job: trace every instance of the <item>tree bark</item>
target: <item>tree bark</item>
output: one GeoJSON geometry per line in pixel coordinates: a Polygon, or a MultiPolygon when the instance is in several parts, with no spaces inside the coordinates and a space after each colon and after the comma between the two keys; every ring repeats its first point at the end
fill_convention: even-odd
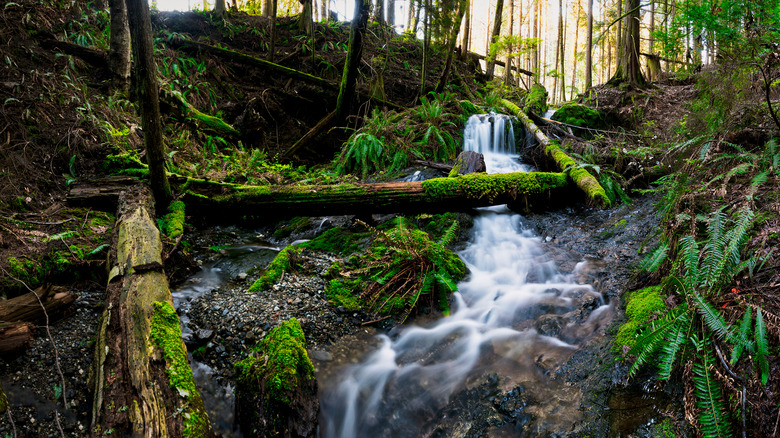
{"type": "Polygon", "coordinates": [[[396,25],[395,20],[396,20],[395,15],[395,0],[386,0],[386,4],[387,8],[386,14],[387,24],[394,30],[396,25]]]}
{"type": "Polygon", "coordinates": [[[355,0],[355,12],[352,23],[350,27],[350,36],[349,47],[340,85],[336,108],[336,113],[335,117],[336,123],[343,123],[350,113],[352,101],[354,97],[358,71],[362,56],[363,44],[363,40],[367,25],[370,2],[370,0],[355,0]]]}
{"type": "Polygon", "coordinates": [[[496,54],[495,51],[501,29],[504,0],[497,0],[495,15],[490,41],[489,57],[493,59],[488,61],[486,68],[486,74],[489,80],[494,77],[495,61],[496,54]]]}
{"type": "Polygon", "coordinates": [[[128,95],[130,79],[131,57],[131,40],[126,5],[124,0],[109,0],[110,20],[110,45],[108,59],[109,68],[112,78],[112,87],[114,91],[126,96],[128,95]]]}
{"type": "Polygon", "coordinates": [[[262,16],[266,17],[270,18],[273,12],[273,4],[272,0],[263,0],[262,16]]]}
{"type": "Polygon", "coordinates": [[[578,0],[575,15],[575,37],[573,45],[573,65],[572,69],[571,90],[571,100],[575,100],[576,90],[577,67],[578,61],[577,55],[580,21],[581,9],[581,4],[580,0],[578,0]]]}
{"type": "Polygon", "coordinates": [[[148,6],[144,0],[127,0],[127,7],[132,43],[132,49],[134,60],[134,73],[137,84],[137,93],[141,115],[147,161],[149,165],[150,181],[157,206],[165,210],[172,197],[166,174],[165,159],[165,148],[162,135],[162,124],[159,107],[159,90],[152,37],[152,31],[148,6]]]}
{"type": "Polygon", "coordinates": [[[49,284],[38,288],[34,291],[8,300],[0,301],[0,321],[5,322],[37,322],[45,320],[47,314],[52,322],[77,299],[77,295],[71,293],[62,287],[54,286],[49,284]]]}
{"type": "Polygon", "coordinates": [[[465,16],[465,22],[463,30],[463,34],[461,46],[461,57],[465,58],[470,48],[471,16],[472,12],[471,11],[473,2],[471,0],[467,0],[467,4],[465,16]]]}
{"type": "Polygon", "coordinates": [[[114,430],[118,435],[166,438],[182,436],[214,437],[208,417],[194,383],[187,359],[186,348],[181,339],[180,322],[172,306],[172,300],[165,274],[162,270],[161,241],[153,219],[154,215],[149,189],[141,184],[123,193],[118,210],[115,239],[116,245],[112,252],[106,306],[96,337],[94,358],[90,368],[89,383],[93,391],[93,408],[92,429],[100,431],[114,430]]]}
{"type": "MultiPolygon", "coordinates": [[[[215,0],[215,2],[213,12],[220,17],[224,15],[226,11],[226,0],[215,0]]],[[[132,0],[127,0],[130,1],[132,0]]]]}
{"type": "Polygon", "coordinates": [[[442,93],[449,80],[449,76],[452,65],[455,50],[457,42],[457,37],[465,13],[468,6],[468,0],[462,0],[458,2],[459,8],[457,18],[453,24],[448,37],[448,46],[447,55],[444,68],[436,88],[436,93],[442,93]]]}
{"type": "Polygon", "coordinates": [[[302,10],[299,21],[298,26],[299,30],[307,35],[312,35],[313,29],[313,9],[312,0],[299,0],[302,6],[302,10]]]}
{"type": "Polygon", "coordinates": [[[276,23],[277,17],[277,12],[278,0],[271,0],[271,7],[270,16],[271,20],[270,27],[271,38],[269,50],[269,61],[273,62],[275,55],[275,50],[277,35],[276,23]]]}
{"type": "Polygon", "coordinates": [[[593,38],[593,0],[588,0],[587,23],[587,31],[585,61],[585,83],[582,91],[586,91],[592,87],[592,74],[593,64],[592,60],[593,38]]]}
{"type": "Polygon", "coordinates": [[[514,204],[524,208],[545,208],[549,202],[551,191],[566,188],[569,183],[564,173],[529,172],[508,174],[473,174],[450,178],[441,178],[418,182],[398,182],[367,184],[345,184],[326,186],[289,186],[259,187],[190,181],[184,198],[189,210],[200,215],[230,217],[262,216],[267,219],[269,214],[280,217],[301,215],[360,214],[400,212],[466,211],[476,207],[505,204],[514,204]]]}
{"type": "Polygon", "coordinates": [[[640,21],[639,0],[625,0],[626,15],[625,19],[626,23],[624,35],[618,58],[617,67],[614,76],[607,82],[611,86],[617,86],[626,83],[635,88],[643,88],[648,85],[642,73],[639,60],[640,34],[640,21]]]}
{"type": "MultiPolygon", "coordinates": [[[[511,43],[514,32],[514,0],[509,0],[509,30],[508,34],[510,43],[507,46],[507,58],[505,67],[504,72],[504,85],[509,86],[513,81],[512,76],[513,58],[512,54],[513,50],[513,44],[511,43]]],[[[518,65],[519,68],[519,62],[518,65]]]]}

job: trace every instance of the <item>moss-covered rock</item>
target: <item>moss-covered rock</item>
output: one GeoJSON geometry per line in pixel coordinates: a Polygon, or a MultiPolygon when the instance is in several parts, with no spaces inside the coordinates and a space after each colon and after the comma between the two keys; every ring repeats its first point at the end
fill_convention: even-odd
{"type": "Polygon", "coordinates": [[[300,249],[290,245],[285,248],[277,254],[277,255],[271,262],[260,277],[252,284],[248,290],[248,292],[259,292],[264,291],[271,287],[277,280],[279,280],[284,272],[289,272],[291,265],[291,257],[300,252],[300,249]]]}
{"type": "MultiPolygon", "coordinates": [[[[604,115],[600,110],[591,108],[587,106],[573,102],[569,102],[561,106],[554,114],[552,119],[576,127],[599,129],[604,129],[606,125],[604,115]]],[[[591,133],[586,129],[575,129],[575,134],[586,137],[591,133]]]]}
{"type": "Polygon", "coordinates": [[[178,237],[182,234],[185,221],[185,204],[181,201],[172,201],[169,205],[167,214],[161,219],[160,228],[163,233],[169,237],[174,239],[178,237]]]}
{"type": "Polygon", "coordinates": [[[617,354],[623,354],[624,349],[630,349],[636,344],[637,334],[638,330],[651,320],[651,317],[663,313],[666,309],[662,292],[662,285],[650,287],[627,293],[624,299],[626,303],[626,323],[621,326],[616,336],[613,346],[613,351],[617,354]]]}
{"type": "Polygon", "coordinates": [[[539,115],[543,115],[547,111],[548,107],[547,102],[548,94],[544,86],[537,83],[530,88],[525,98],[524,103],[523,110],[526,114],[531,111],[539,115]]]}
{"type": "Polygon", "coordinates": [[[287,437],[315,437],[319,405],[313,365],[306,352],[306,341],[301,327],[297,319],[291,318],[270,331],[266,336],[253,350],[250,356],[235,364],[238,420],[244,435],[250,437],[282,436],[287,437]]]}
{"type": "Polygon", "coordinates": [[[329,253],[344,256],[348,256],[368,246],[369,242],[370,233],[365,231],[355,231],[345,227],[335,227],[327,230],[315,238],[297,245],[297,246],[317,251],[329,253]]]}

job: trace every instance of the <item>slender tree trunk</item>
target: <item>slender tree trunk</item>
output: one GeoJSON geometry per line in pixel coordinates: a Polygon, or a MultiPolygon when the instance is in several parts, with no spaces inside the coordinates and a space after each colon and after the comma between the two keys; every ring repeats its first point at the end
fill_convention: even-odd
{"type": "Polygon", "coordinates": [[[266,17],[271,17],[273,12],[273,7],[272,0],[263,0],[263,16],[266,17]]]}
{"type": "Polygon", "coordinates": [[[312,4],[313,0],[300,0],[302,11],[300,15],[298,26],[299,31],[303,32],[307,35],[311,35],[313,31],[313,6],[312,4]]]}
{"type": "Polygon", "coordinates": [[[165,158],[165,147],[163,142],[162,127],[159,105],[159,87],[156,75],[157,71],[155,62],[149,9],[145,0],[127,0],[128,16],[132,42],[132,50],[134,61],[134,75],[136,79],[137,93],[141,115],[147,162],[149,166],[150,181],[157,206],[161,211],[165,211],[172,196],[166,173],[165,158]]]}
{"type": "Polygon", "coordinates": [[[271,4],[270,7],[270,27],[271,39],[270,43],[268,60],[271,62],[274,62],[275,52],[275,48],[277,36],[276,22],[277,16],[277,12],[278,0],[269,0],[271,4]]]}
{"type": "Polygon", "coordinates": [[[336,119],[337,123],[341,123],[345,122],[347,117],[350,113],[351,104],[354,96],[357,79],[358,71],[362,55],[363,45],[363,38],[366,30],[370,5],[370,0],[355,0],[355,14],[353,18],[350,30],[350,38],[349,47],[344,69],[336,107],[336,119]]]}
{"type": "Polygon", "coordinates": [[[414,33],[412,29],[412,25],[416,26],[415,21],[415,6],[416,0],[409,0],[407,15],[407,22],[406,31],[414,33]]]}
{"type": "Polygon", "coordinates": [[[564,66],[565,62],[566,32],[565,34],[566,24],[566,16],[562,12],[559,18],[561,22],[560,31],[560,39],[559,37],[560,45],[560,64],[555,68],[559,70],[560,78],[560,100],[561,102],[565,101],[565,90],[566,78],[565,76],[566,70],[564,66]]]}
{"type": "Polygon", "coordinates": [[[413,25],[411,29],[412,31],[412,35],[416,36],[421,14],[421,12],[423,8],[423,0],[417,0],[416,5],[415,13],[414,17],[414,21],[413,25]]]}
{"type": "Polygon", "coordinates": [[[558,99],[558,89],[559,81],[562,77],[562,71],[559,70],[559,63],[561,59],[563,32],[563,0],[559,0],[558,3],[559,8],[558,12],[557,33],[556,41],[555,66],[556,73],[553,79],[552,98],[554,102],[558,99]]]}
{"type": "Polygon", "coordinates": [[[428,65],[430,54],[431,28],[431,0],[425,0],[425,15],[423,25],[424,23],[423,48],[423,55],[421,72],[420,97],[424,96],[426,89],[426,85],[428,65]]]}
{"type": "Polygon", "coordinates": [[[582,1],[578,0],[575,16],[575,36],[573,48],[573,65],[572,69],[571,90],[571,97],[572,101],[575,97],[576,93],[577,63],[578,63],[577,53],[579,32],[580,25],[581,7],[581,2],[582,1]]]}
{"type": "Polygon", "coordinates": [[[461,55],[464,59],[466,57],[470,47],[470,39],[472,7],[473,2],[471,0],[467,0],[467,5],[465,15],[465,23],[463,29],[463,36],[461,46],[461,55]]]}
{"type": "Polygon", "coordinates": [[[215,3],[213,11],[216,15],[223,16],[226,12],[226,4],[225,0],[215,0],[215,3]]]}
{"type": "Polygon", "coordinates": [[[500,34],[502,21],[504,0],[497,0],[494,22],[490,40],[489,53],[490,60],[487,62],[486,72],[488,79],[493,79],[495,66],[496,48],[500,34]]]}
{"type": "Polygon", "coordinates": [[[593,0],[588,0],[587,23],[586,51],[585,56],[585,83],[582,91],[586,91],[592,87],[592,78],[593,62],[592,58],[593,40],[593,0]]]}
{"type": "Polygon", "coordinates": [[[509,32],[508,34],[510,43],[507,46],[507,57],[505,65],[504,82],[505,85],[508,86],[512,83],[512,72],[513,58],[512,54],[513,50],[513,44],[511,44],[512,38],[514,34],[514,0],[509,0],[509,32]]]}
{"type": "MultiPolygon", "coordinates": [[[[620,18],[617,24],[617,32],[616,49],[619,53],[623,46],[622,42],[623,34],[623,23],[627,20],[624,18],[620,18]]],[[[618,9],[617,16],[620,17],[623,15],[623,0],[617,0],[618,5],[618,9]]]]}
{"type": "Polygon", "coordinates": [[[375,3],[373,14],[374,12],[373,17],[375,21],[381,24],[385,24],[384,17],[385,17],[384,12],[384,1],[382,0],[376,0],[376,5],[375,3]]]}
{"type": "Polygon", "coordinates": [[[387,8],[386,14],[387,24],[394,29],[396,25],[395,10],[395,0],[386,0],[386,4],[387,8]]]}
{"type": "Polygon", "coordinates": [[[110,47],[108,59],[110,69],[112,77],[112,87],[114,91],[126,96],[128,94],[131,64],[130,60],[131,54],[131,39],[128,21],[126,4],[124,0],[110,0],[109,4],[110,12],[110,47]]]}
{"type": "Polygon", "coordinates": [[[462,0],[458,2],[458,13],[456,21],[452,25],[448,39],[448,46],[447,55],[444,68],[441,76],[436,88],[436,92],[440,93],[444,91],[444,88],[447,84],[453,60],[455,50],[458,38],[457,38],[466,10],[468,7],[468,0],[462,0]]]}

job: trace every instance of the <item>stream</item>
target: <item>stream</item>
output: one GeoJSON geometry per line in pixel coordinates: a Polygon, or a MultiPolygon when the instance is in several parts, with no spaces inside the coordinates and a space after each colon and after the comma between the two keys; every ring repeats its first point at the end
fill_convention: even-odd
{"type": "MultiPolygon", "coordinates": [[[[470,244],[460,254],[470,271],[468,278],[459,284],[452,315],[426,326],[408,326],[393,335],[379,335],[380,347],[358,364],[349,367],[332,382],[321,382],[321,431],[324,438],[428,436],[437,429],[437,422],[443,419],[442,411],[456,393],[465,389],[469,380],[491,372],[503,376],[502,387],[522,385],[523,391],[537,392],[542,406],[550,402],[540,397],[548,386],[544,371],[564,362],[598,328],[606,324],[612,312],[602,296],[591,285],[574,282],[575,273],[561,273],[541,249],[539,237],[523,224],[522,217],[503,206],[479,209],[475,219],[470,244]]],[[[488,173],[527,172],[530,167],[521,163],[515,149],[512,125],[506,116],[491,114],[470,117],[464,132],[464,149],[484,153],[488,173]]],[[[561,401],[570,411],[559,419],[546,414],[543,428],[564,429],[568,427],[549,422],[573,422],[579,416],[576,399],[561,401]]],[[[529,419],[524,417],[520,420],[524,425],[529,419]]]]}
{"type": "MultiPolygon", "coordinates": [[[[453,296],[451,316],[422,315],[414,323],[385,332],[360,324],[373,318],[335,308],[326,301],[323,278],[290,275],[266,293],[246,295],[247,272],[266,266],[281,248],[252,231],[230,231],[232,245],[202,259],[201,271],[172,293],[189,351],[202,351],[190,358],[196,382],[216,433],[226,438],[242,437],[234,418],[234,396],[230,381],[233,363],[279,320],[295,316],[302,322],[316,370],[321,404],[319,438],[492,436],[555,436],[598,421],[596,436],[623,436],[662,419],[653,387],[623,392],[625,369],[598,351],[610,348],[603,334],[615,315],[614,301],[622,292],[641,243],[655,222],[649,199],[643,205],[585,212],[581,207],[546,213],[521,216],[500,205],[476,210],[470,238],[459,254],[470,271],[453,296]],[[599,418],[584,416],[589,407],[602,414],[599,418]],[[644,405],[647,409],[625,408],[644,405]]],[[[533,171],[516,152],[515,138],[526,144],[533,139],[525,131],[516,136],[508,116],[490,114],[471,116],[464,131],[464,149],[483,153],[489,173],[533,171]]],[[[311,238],[334,221],[348,222],[347,218],[310,219],[310,230],[289,239],[311,238]]],[[[324,272],[331,262],[325,257],[315,270],[324,272]]],[[[413,178],[428,177],[418,172],[413,178]]],[[[209,241],[221,243],[219,236],[209,241]]]]}

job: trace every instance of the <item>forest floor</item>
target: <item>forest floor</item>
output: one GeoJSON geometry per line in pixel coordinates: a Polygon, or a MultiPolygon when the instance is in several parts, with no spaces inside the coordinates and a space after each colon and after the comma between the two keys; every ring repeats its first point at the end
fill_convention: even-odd
{"type": "MultiPolygon", "coordinates": [[[[0,202],[0,287],[7,298],[49,282],[63,284],[80,296],[69,313],[56,321],[40,322],[31,346],[19,355],[2,359],[0,379],[11,404],[11,412],[0,421],[0,433],[22,436],[60,436],[53,414],[60,411],[64,436],[88,436],[91,409],[86,381],[105,285],[105,256],[113,227],[113,212],[67,205],[67,190],[74,180],[86,180],[112,173],[128,152],[143,160],[140,122],[128,101],[108,95],[106,71],[47,45],[53,34],[105,48],[106,14],[86,13],[76,6],[65,9],[30,1],[18,1],[0,10],[0,37],[10,43],[0,47],[0,202]],[[62,394],[69,403],[63,410],[62,394]]],[[[265,59],[270,45],[267,19],[234,14],[226,21],[201,13],[154,13],[162,89],[185,92],[190,104],[221,117],[242,132],[241,138],[226,138],[201,130],[191,121],[164,106],[171,169],[220,180],[272,184],[309,180],[336,180],[303,166],[328,163],[351,132],[332,130],[288,163],[253,166],[254,150],[262,151],[262,163],[271,162],[326,115],[336,99],[333,93],[271,73],[231,64],[209,55],[196,56],[167,44],[179,38],[192,38],[265,59]]],[[[679,217],[717,210],[721,206],[751,205],[758,217],[746,251],[766,258],[763,269],[752,278],[741,278],[715,303],[731,323],[738,323],[738,312],[749,305],[759,305],[765,310],[773,353],[780,338],[780,302],[775,293],[780,284],[779,255],[769,251],[780,244],[780,183],[775,176],[755,191],[741,173],[714,179],[738,164],[722,162],[708,169],[693,168],[670,149],[706,131],[708,119],[696,99],[716,94],[730,97],[724,127],[711,137],[710,153],[754,153],[753,168],[762,165],[760,154],[772,131],[755,94],[738,97],[706,72],[698,79],[662,81],[650,90],[629,92],[597,87],[589,102],[612,116],[614,128],[590,142],[568,145],[582,156],[601,157],[634,188],[647,189],[653,180],[675,169],[702,183],[686,197],[685,207],[662,219],[662,227],[676,229],[690,226],[679,217]]],[[[649,197],[631,207],[617,206],[605,211],[578,209],[561,212],[554,224],[541,220],[536,225],[540,235],[556,235],[574,252],[605,258],[615,257],[622,269],[612,275],[609,297],[617,302],[623,287],[651,284],[654,276],[630,277],[644,242],[662,230],[651,224],[649,197]],[[568,222],[576,222],[581,230],[567,239],[568,222]],[[624,230],[614,227],[623,219],[630,225],[624,230]],[[634,221],[636,213],[648,218],[634,221]]],[[[410,40],[394,39],[378,25],[369,32],[359,89],[369,95],[372,83],[383,82],[386,99],[402,107],[415,106],[420,83],[420,47],[410,40]]],[[[349,26],[343,24],[319,24],[315,44],[298,33],[294,19],[280,20],[275,62],[339,83],[349,26]]],[[[370,316],[346,313],[316,296],[322,285],[315,280],[293,278],[288,286],[305,290],[309,296],[288,304],[290,314],[307,314],[314,306],[326,313],[325,322],[304,327],[321,359],[335,336],[359,333],[370,316]]],[[[770,357],[771,382],[764,388],[754,377],[748,382],[752,436],[772,436],[778,414],[780,360],[770,357]]],[[[586,364],[593,360],[612,360],[607,336],[559,371],[570,382],[606,378],[600,385],[619,387],[624,383],[625,363],[586,378],[586,364]]],[[[267,330],[246,330],[234,325],[221,329],[237,335],[218,333],[233,350],[207,351],[206,358],[228,370],[231,357],[267,330]]],[[[464,84],[474,92],[483,79],[470,62],[456,62],[457,75],[466,79],[450,89],[465,100],[464,84]]],[[[166,269],[174,284],[194,273],[195,265],[179,252],[166,269]]],[[[435,51],[427,86],[434,87],[445,59],[435,51]]],[[[215,307],[199,309],[201,322],[219,320],[223,306],[214,300],[215,307]]],[[[609,404],[608,388],[591,386],[596,396],[588,408],[609,404]]],[[[374,104],[364,104],[350,123],[354,128],[372,112],[374,104]]],[[[740,392],[731,379],[721,378],[731,395],[740,392]]],[[[274,302],[253,303],[265,313],[274,302]]],[[[191,233],[198,218],[188,218],[191,233]]],[[[593,430],[604,431],[611,425],[602,424],[593,430]]],[[[168,251],[176,246],[174,240],[167,240],[168,251]]],[[[753,369],[739,371],[753,377],[753,369]]],[[[240,290],[240,283],[227,287],[240,290]]]]}

